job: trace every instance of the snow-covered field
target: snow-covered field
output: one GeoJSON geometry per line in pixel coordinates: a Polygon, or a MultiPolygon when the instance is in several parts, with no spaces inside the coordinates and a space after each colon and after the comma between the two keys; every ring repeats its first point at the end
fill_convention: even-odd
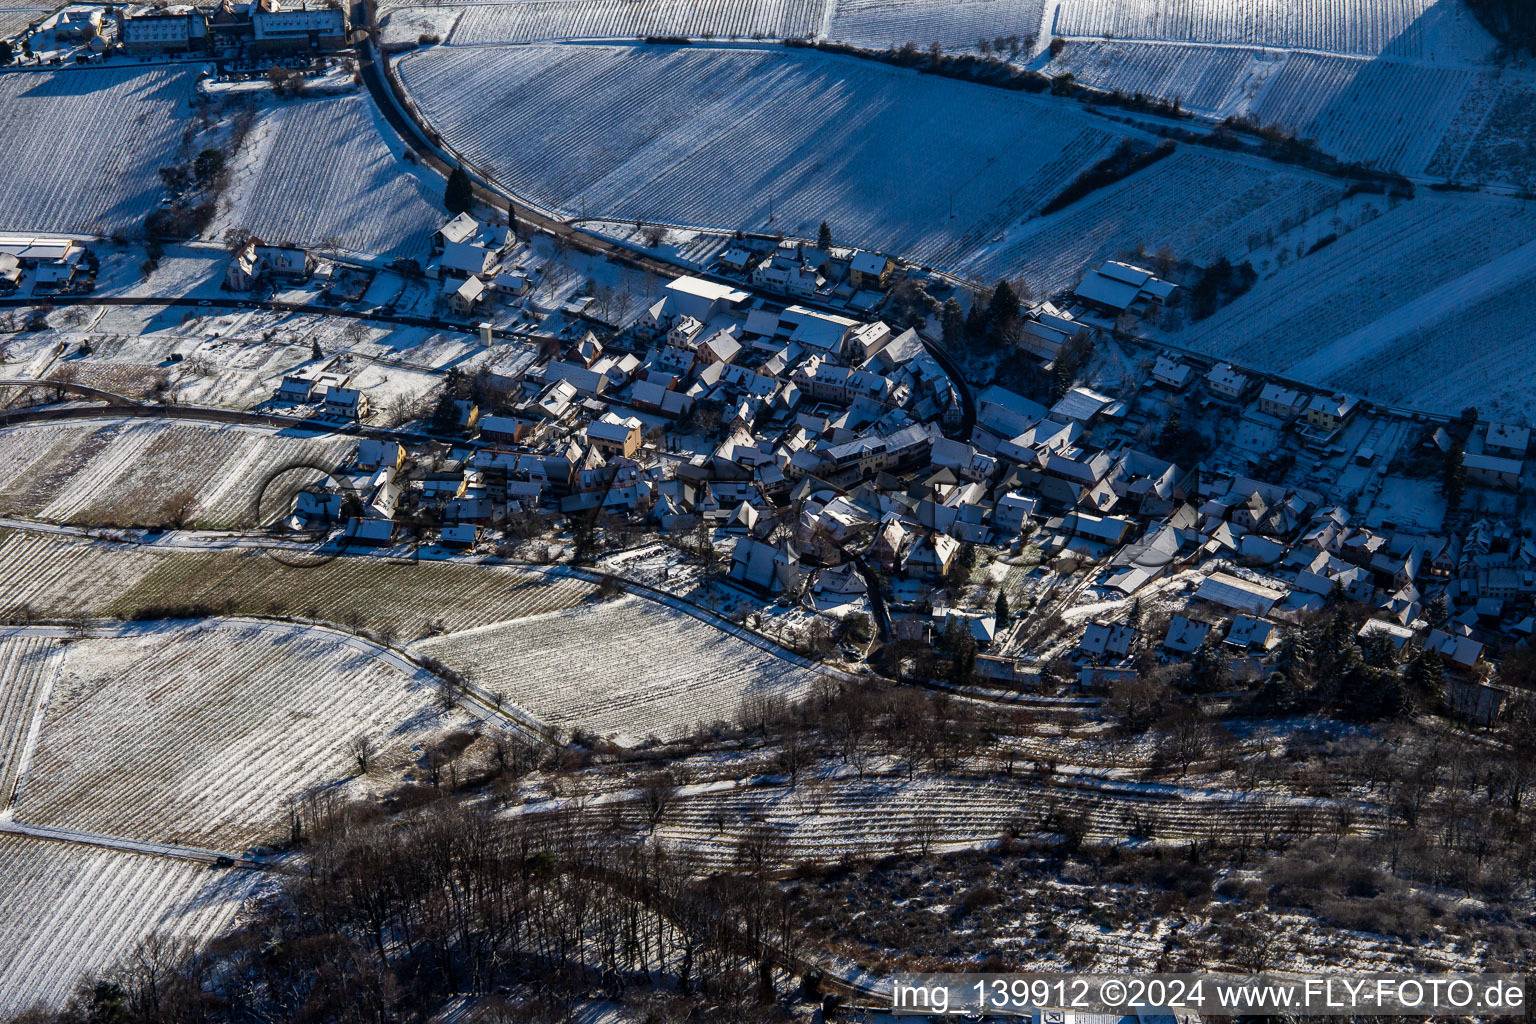
{"type": "Polygon", "coordinates": [[[24,757],[34,733],[33,725],[39,703],[45,700],[57,672],[62,651],[56,641],[34,636],[0,634],[0,813],[8,807],[24,757]]]}
{"type": "Polygon", "coordinates": [[[971,249],[1042,206],[1065,184],[1114,145],[1115,136],[1077,110],[1011,92],[926,76],[870,62],[805,52],[749,48],[568,45],[444,47],[407,54],[396,67],[427,120],[473,162],[493,165],[497,178],[539,205],[574,212],[585,209],[606,217],[732,228],[769,229],[810,238],[825,219],[838,239],[928,260],[971,249]]]}
{"type": "Polygon", "coordinates": [[[649,36],[679,35],[695,38],[776,39],[790,37],[808,38],[820,33],[825,0],[526,0],[514,3],[465,5],[450,38],[453,43],[499,43],[569,39],[637,39],[649,36]]]}
{"type": "Polygon", "coordinates": [[[304,626],[232,620],[197,624],[149,624],[125,637],[70,641],[45,712],[35,753],[18,786],[14,809],[17,821],[87,830],[107,835],[236,851],[284,836],[286,802],[320,785],[333,788],[357,773],[346,743],[361,732],[371,736],[382,760],[409,760],[409,747],[464,717],[438,708],[434,675],[387,661],[372,644],[304,626]]]}
{"type": "Polygon", "coordinates": [[[912,43],[923,48],[936,41],[946,48],[970,48],[983,39],[989,42],[1016,37],[1021,48],[1027,39],[1039,36],[1045,0],[959,0],[945,3],[938,0],[836,0],[825,35],[830,39],[876,49],[912,43]]]}
{"type": "Polygon", "coordinates": [[[54,521],[128,525],[165,525],[178,503],[190,498],[189,521],[212,527],[251,526],[262,485],[278,468],[301,465],[331,469],[343,463],[356,443],[345,437],[163,420],[132,420],[0,428],[0,458],[13,472],[0,490],[0,512],[54,521]]]}
{"type": "Polygon", "coordinates": [[[173,161],[196,69],[184,65],[146,70],[129,68],[64,70],[0,75],[0,132],[5,154],[0,163],[0,230],[106,234],[137,229],[163,193],[157,169],[173,161]]]}
{"type": "Polygon", "coordinates": [[[1388,209],[1314,254],[1297,256],[1258,282],[1251,291],[1207,319],[1168,336],[1171,341],[1239,362],[1409,405],[1454,412],[1466,404],[1507,415],[1531,410],[1529,301],[1524,294],[1536,266],[1536,215],[1513,200],[1423,196],[1388,209]]]}
{"type": "Polygon", "coordinates": [[[442,222],[440,179],[400,160],[399,144],[362,90],[354,94],[281,103],[264,109],[231,166],[231,182],[209,236],[217,238],[228,228],[241,226],[269,242],[331,247],[359,256],[424,257],[430,234],[442,222]]]}
{"type": "Polygon", "coordinates": [[[1072,42],[1044,68],[1049,75],[1072,74],[1079,82],[1104,89],[1179,101],[1184,108],[1211,117],[1243,116],[1314,141],[1331,155],[1412,176],[1528,186],[1536,181],[1529,142],[1536,129],[1536,82],[1519,72],[1497,72],[1477,66],[1222,46],[1142,43],[1118,40],[1072,42]]]}
{"type": "Polygon", "coordinates": [[[1186,146],[1141,172],[1097,192],[1058,213],[1018,225],[986,243],[980,251],[957,260],[960,269],[987,281],[1006,275],[1019,275],[1040,295],[1076,285],[1083,268],[1095,260],[1142,248],[1151,253],[1165,246],[1179,257],[1202,264],[1222,254],[1240,262],[1269,232],[1296,224],[1331,207],[1343,193],[1336,182],[1186,146]]]}
{"type": "Polygon", "coordinates": [[[257,872],[219,871],[197,864],[10,835],[0,835],[0,933],[0,1017],[9,1018],[37,1002],[54,1008],[62,1005],[81,976],[106,970],[131,953],[135,944],[157,933],[175,940],[205,941],[229,927],[242,906],[267,880],[257,872]]]}
{"type": "Polygon", "coordinates": [[[1430,59],[1480,55],[1492,48],[1493,41],[1458,0],[1166,0],[1061,0],[1048,31],[1055,36],[1236,44],[1430,59]]]}
{"type": "Polygon", "coordinates": [[[472,680],[547,723],[612,736],[627,744],[653,736],[666,738],[700,724],[734,719],[745,697],[771,693],[792,696],[806,692],[817,673],[667,606],[640,598],[629,598],[432,639],[414,648],[472,676],[472,680]]]}

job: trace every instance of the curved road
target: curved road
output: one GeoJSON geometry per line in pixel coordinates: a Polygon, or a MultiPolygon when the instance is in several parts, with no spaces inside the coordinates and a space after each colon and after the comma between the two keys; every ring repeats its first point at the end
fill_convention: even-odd
{"type": "MultiPolygon", "coordinates": [[[[685,274],[710,280],[747,291],[775,304],[784,303],[785,297],[760,291],[747,283],[683,264],[638,252],[588,232],[570,222],[540,212],[505,190],[474,175],[470,163],[460,160],[467,172],[471,172],[476,198],[494,208],[508,210],[509,218],[566,241],[574,248],[647,272],[670,278],[685,274]]],[[[405,105],[394,89],[391,75],[379,69],[389,56],[375,56],[378,51],[376,40],[357,46],[361,75],[376,107],[401,139],[424,162],[446,178],[453,168],[437,152],[440,145],[427,137],[422,125],[402,112],[405,105]]],[[[924,348],[936,359],[954,383],[962,403],[963,421],[955,436],[968,441],[976,420],[976,407],[969,383],[951,356],[942,347],[923,339],[924,348]]],[[[812,300],[796,298],[797,304],[843,316],[847,310],[812,300]]]]}

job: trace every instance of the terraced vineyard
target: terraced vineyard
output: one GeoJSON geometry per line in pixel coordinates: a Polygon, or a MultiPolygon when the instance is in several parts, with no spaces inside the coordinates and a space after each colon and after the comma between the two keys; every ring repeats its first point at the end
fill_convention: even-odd
{"type": "Polygon", "coordinates": [[[32,761],[18,788],[14,808],[17,820],[138,839],[237,851],[284,835],[286,801],[316,786],[334,787],[357,772],[346,742],[360,732],[374,737],[384,759],[403,756],[409,747],[458,717],[435,708],[435,677],[421,670],[403,671],[381,659],[372,645],[345,642],[333,631],[270,623],[216,621],[196,626],[151,626],[135,637],[71,641],[45,715],[32,761]]]}
{"type": "Polygon", "coordinates": [[[450,38],[455,44],[478,44],[571,39],[638,39],[648,36],[680,35],[696,38],[808,38],[820,32],[825,0],[566,0],[526,0],[512,3],[467,5],[450,38]]]}
{"type": "MultiPolygon", "coordinates": [[[[991,775],[972,777],[945,776],[840,778],[793,787],[759,786],[709,790],[682,798],[657,836],[708,866],[719,868],[738,860],[743,838],[756,831],[770,836],[769,859],[785,866],[806,861],[829,863],[845,857],[879,857],[901,849],[913,854],[927,847],[937,850],[993,844],[1008,830],[1051,831],[1045,817],[1051,809],[1085,815],[1090,839],[1116,840],[1125,837],[1128,819],[1139,818],[1157,841],[1180,846],[1195,840],[1271,837],[1288,830],[1297,835],[1326,829],[1330,807],[1309,801],[1249,799],[1239,794],[1091,780],[1058,782],[991,775]]],[[[1360,831],[1374,832],[1382,823],[1373,818],[1356,823],[1360,831]]]]}
{"type": "Polygon", "coordinates": [[[698,725],[735,717],[745,696],[772,693],[792,696],[806,691],[817,673],[672,608],[630,596],[616,601],[427,640],[413,649],[470,674],[472,680],[547,723],[617,737],[630,744],[652,735],[664,738],[698,725]]]}
{"type": "Polygon", "coordinates": [[[956,239],[989,238],[1033,211],[1117,141],[1086,115],[1020,94],[927,76],[864,61],[799,51],[689,47],[529,46],[502,48],[449,47],[408,53],[396,68],[424,117],[473,162],[493,165],[498,178],[539,205],[574,213],[584,207],[616,220],[640,219],[725,228],[766,228],[810,238],[824,219],[847,241],[926,260],[956,252],[956,239]]]}
{"type": "Polygon", "coordinates": [[[595,588],[581,581],[513,568],[454,563],[389,561],[370,557],[343,557],[317,567],[286,565],[261,552],[250,549],[195,551],[85,541],[67,537],[0,530],[0,608],[13,613],[24,604],[37,616],[108,615],[129,618],[148,608],[201,606],[222,612],[262,614],[278,611],[376,630],[391,630],[407,640],[427,635],[432,628],[463,629],[574,606],[588,599],[595,588]]]}
{"type": "Polygon", "coordinates": [[[134,944],[157,932],[171,938],[202,942],[226,930],[246,901],[267,882],[259,873],[214,871],[202,865],[0,834],[0,934],[7,938],[0,946],[0,1017],[9,1017],[36,1003],[61,1007],[81,975],[101,972],[132,952],[134,944]]]}
{"type": "Polygon", "coordinates": [[[947,47],[972,47],[982,40],[1016,37],[1020,43],[1039,36],[1045,0],[962,0],[948,4],[931,0],[836,0],[826,35],[831,39],[874,48],[897,46],[910,42],[922,47],[936,41],[947,47]]]}
{"type": "Polygon", "coordinates": [[[208,237],[219,238],[228,227],[242,227],[270,241],[308,246],[330,244],[360,256],[425,257],[431,233],[440,223],[440,183],[429,176],[418,176],[382,141],[393,133],[379,131],[380,118],[365,93],[308,100],[266,109],[232,166],[227,206],[215,220],[208,237]]]}
{"type": "Polygon", "coordinates": [[[129,68],[64,70],[0,76],[0,138],[5,138],[5,172],[0,174],[0,231],[106,233],[136,231],[163,194],[157,168],[173,161],[196,69],[181,66],[144,70],[129,68]],[[72,140],[68,146],[58,145],[61,138],[72,140]]]}
{"type": "Polygon", "coordinates": [[[47,638],[0,633],[0,812],[9,806],[32,731],[38,704],[46,700],[59,664],[61,652],[56,642],[47,638]]]}

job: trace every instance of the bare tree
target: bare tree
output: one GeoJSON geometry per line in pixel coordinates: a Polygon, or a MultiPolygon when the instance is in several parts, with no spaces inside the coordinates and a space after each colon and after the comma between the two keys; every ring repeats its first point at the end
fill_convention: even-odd
{"type": "Polygon", "coordinates": [[[348,744],[348,750],[351,755],[359,775],[367,775],[376,753],[374,742],[369,734],[360,732],[352,737],[348,744]]]}

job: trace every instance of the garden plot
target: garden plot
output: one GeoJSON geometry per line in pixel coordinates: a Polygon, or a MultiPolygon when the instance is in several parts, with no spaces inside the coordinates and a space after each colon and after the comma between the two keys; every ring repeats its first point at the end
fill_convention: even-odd
{"type": "Polygon", "coordinates": [[[46,700],[58,668],[62,650],[57,642],[46,638],[0,632],[0,813],[8,808],[23,761],[34,733],[33,726],[38,706],[46,700]]]}
{"type": "Polygon", "coordinates": [[[17,789],[13,810],[18,821],[84,830],[114,836],[235,851],[284,836],[286,802],[318,786],[333,788],[357,775],[347,741],[362,733],[374,738],[382,761],[409,757],[409,748],[464,717],[457,711],[442,712],[436,701],[436,676],[383,659],[375,647],[328,630],[276,623],[218,621],[193,626],[150,624],[124,637],[70,642],[43,719],[37,746],[17,789]]]}
{"type": "Polygon", "coordinates": [[[428,640],[414,648],[468,674],[475,682],[549,724],[612,736],[625,743],[684,732],[694,726],[735,717],[745,697],[769,693],[793,697],[806,692],[817,673],[666,605],[629,596],[613,602],[428,640]]]}
{"type": "Polygon", "coordinates": [[[136,231],[163,194],[158,169],[174,160],[196,71],[184,66],[154,69],[78,69],[0,75],[0,137],[5,140],[6,157],[0,170],[0,230],[105,234],[136,231]]]}
{"type": "Polygon", "coordinates": [[[1460,0],[1267,0],[1257,3],[1246,0],[1062,0],[1049,30],[1054,36],[1235,44],[1379,56],[1384,54],[1436,60],[1475,59],[1489,53],[1496,45],[1460,0]]]}
{"type": "Polygon", "coordinates": [[[1143,249],[1149,253],[1165,246],[1179,257],[1202,263],[1223,255],[1240,262],[1278,225],[1296,224],[1333,205],[1342,194],[1335,183],[1303,174],[1274,169],[1183,146],[1171,156],[1059,212],[1013,228],[959,264],[961,269],[985,281],[1020,274],[1038,294],[1050,294],[1077,284],[1084,267],[1097,260],[1143,249]]]}
{"type": "Polygon", "coordinates": [[[328,247],[365,257],[424,257],[432,230],[441,222],[439,183],[404,162],[383,140],[394,135],[378,130],[381,121],[366,94],[357,94],[297,101],[264,109],[232,165],[230,184],[209,236],[217,239],[228,228],[243,228],[273,243],[328,247]]]}
{"type": "Polygon", "coordinates": [[[585,208],[611,218],[781,232],[811,238],[825,219],[839,240],[927,260],[950,260],[1041,208],[1069,181],[1111,149],[1117,139],[1088,116],[1047,100],[852,59],[800,51],[701,47],[532,45],[500,48],[454,47],[408,53],[396,66],[412,98],[451,145],[537,205],[572,212],[585,208]]]}
{"type": "Polygon", "coordinates": [[[909,42],[924,48],[935,41],[947,48],[975,47],[980,40],[1015,39],[1021,44],[1039,36],[1045,0],[963,0],[947,3],[930,0],[836,0],[826,34],[829,39],[872,48],[900,46],[909,42]]]}
{"type": "Polygon", "coordinates": [[[696,38],[809,38],[820,33],[825,0],[598,0],[527,0],[509,3],[465,5],[450,40],[457,45],[572,39],[638,39],[650,36],[684,36],[696,38]]]}
{"type": "Polygon", "coordinates": [[[82,976],[99,974],[132,953],[135,944],[155,934],[201,944],[230,928],[244,904],[270,882],[258,872],[216,871],[203,865],[12,835],[0,835],[0,921],[0,1002],[0,1017],[9,1018],[37,1002],[54,1009],[62,1006],[82,976]]]}

